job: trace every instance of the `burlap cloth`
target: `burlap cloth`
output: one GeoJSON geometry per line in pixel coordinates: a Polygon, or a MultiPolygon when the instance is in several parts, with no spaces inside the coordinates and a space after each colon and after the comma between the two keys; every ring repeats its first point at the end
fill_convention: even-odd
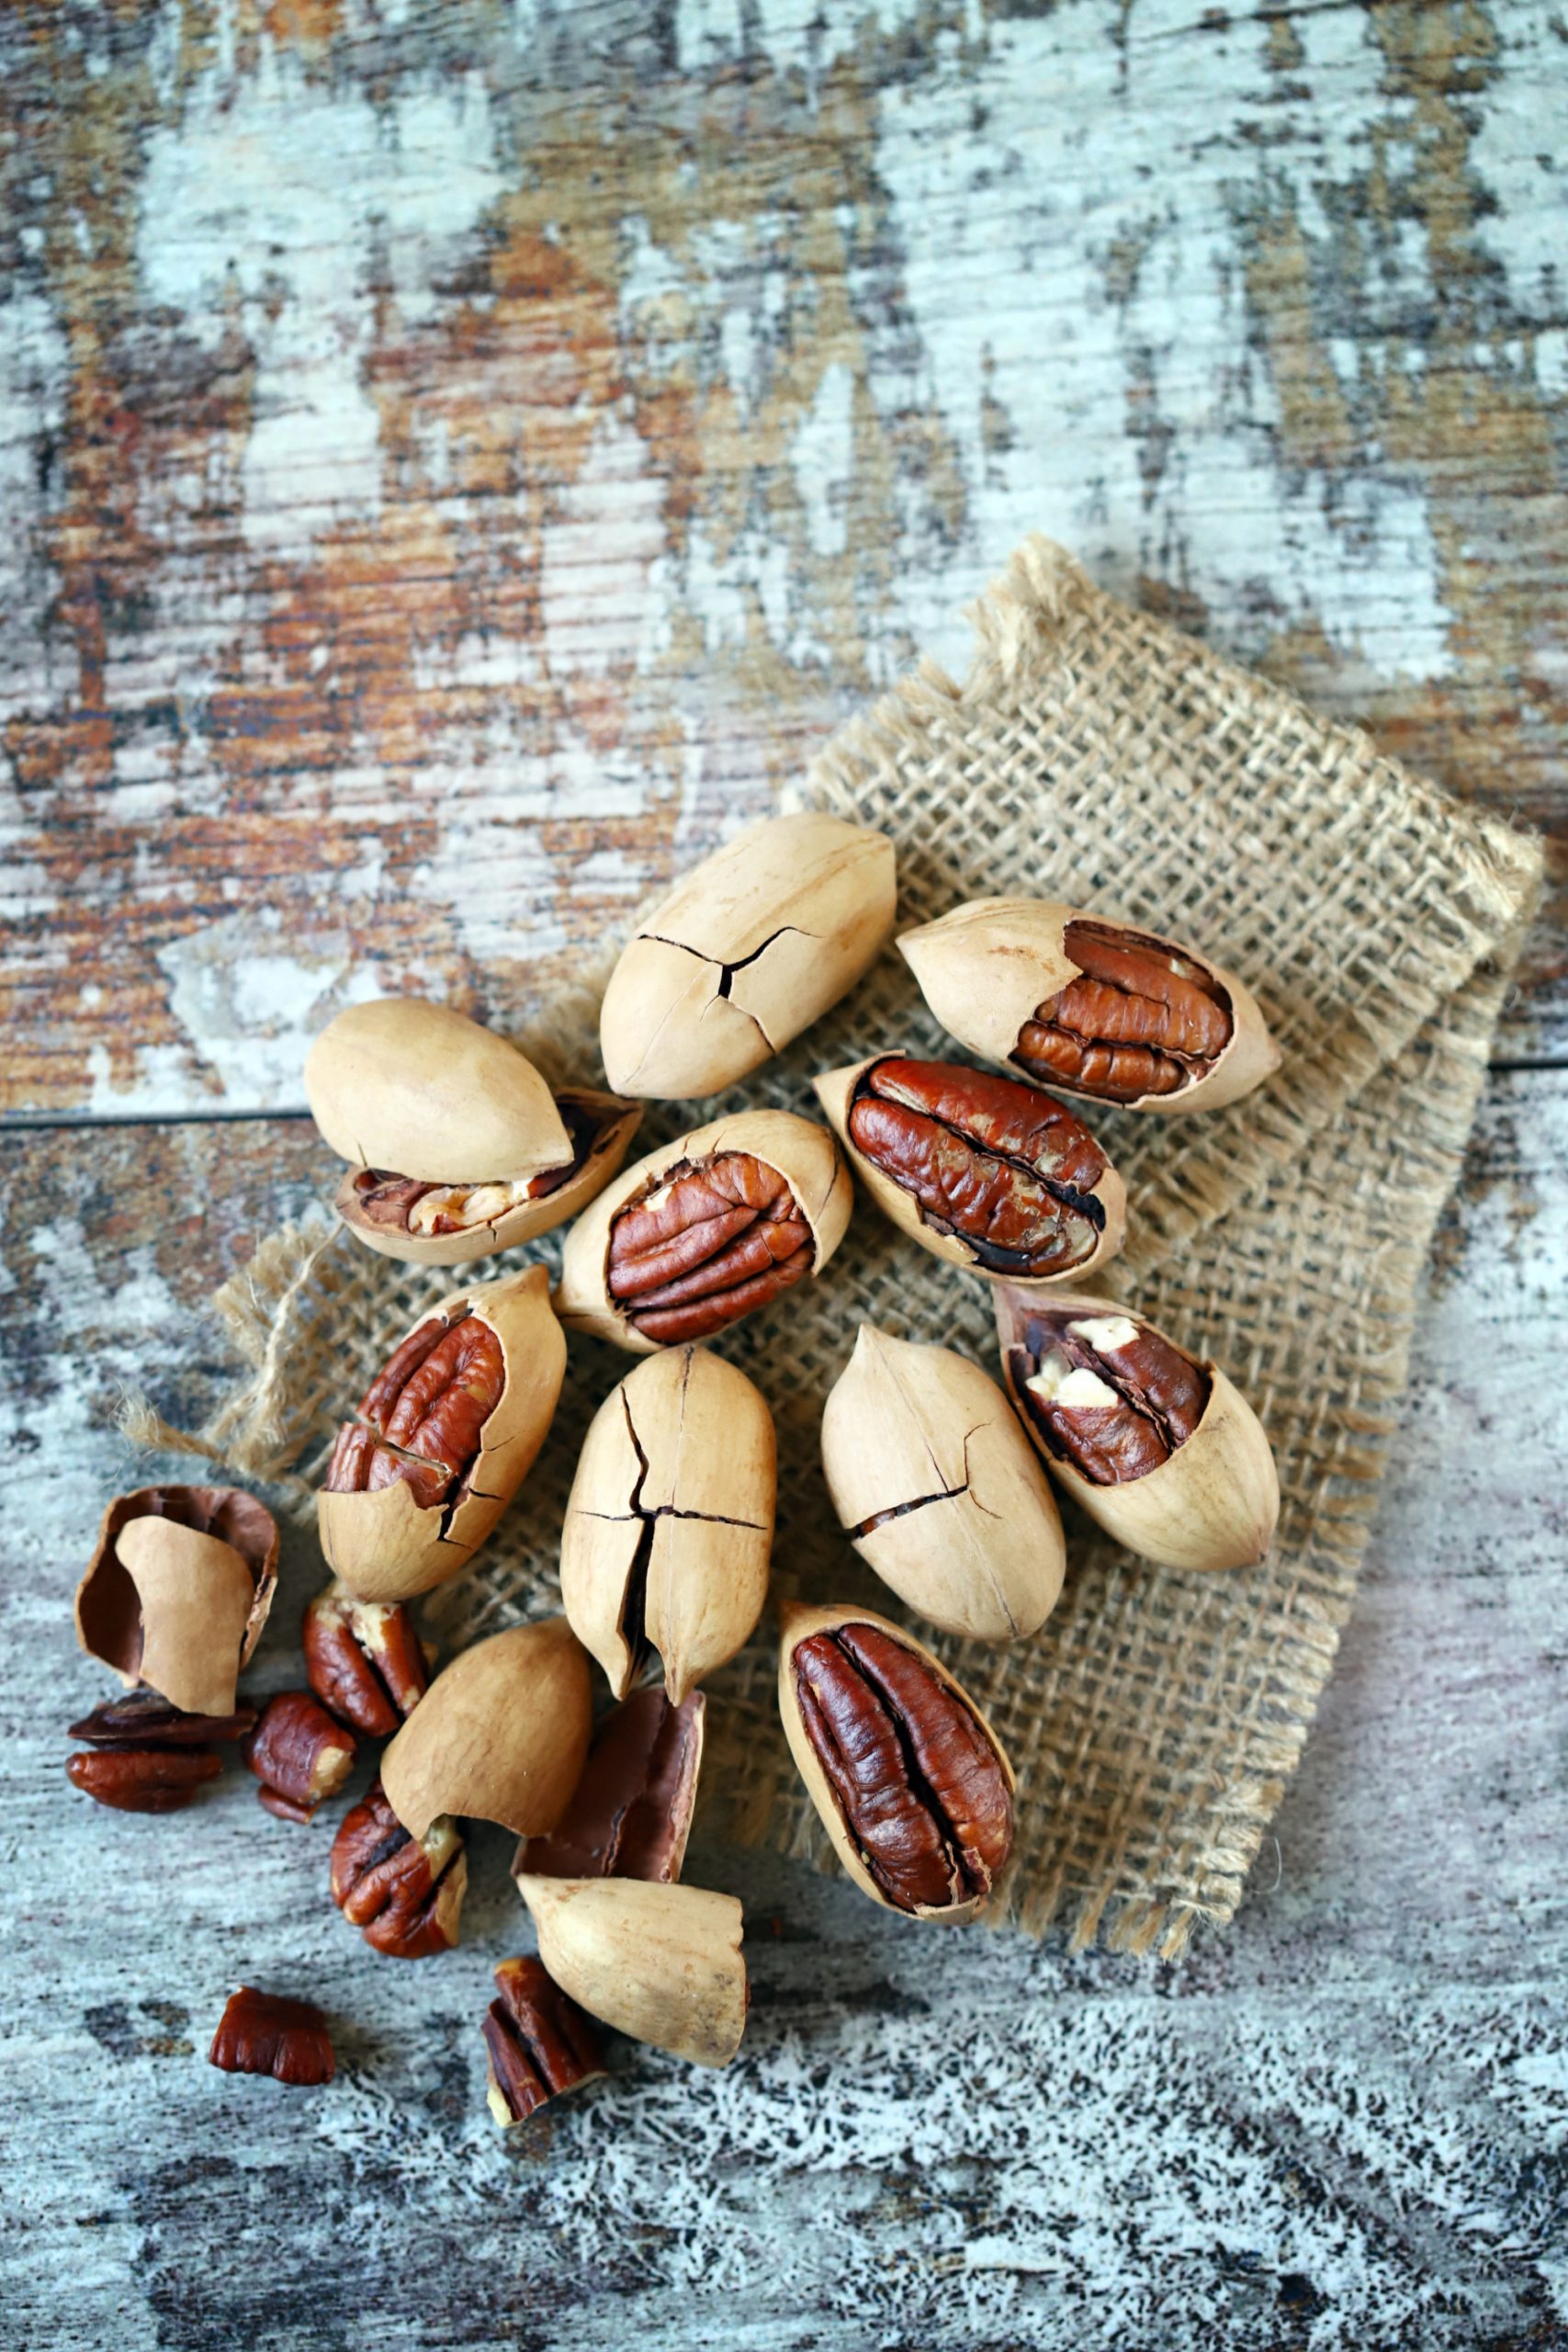
{"type": "MultiPolygon", "coordinates": [[[[1061,548],[1032,538],[975,612],[978,658],[962,687],[929,663],[828,745],[807,777],[805,798],[886,830],[897,844],[901,928],[980,893],[1028,893],[1102,910],[1194,943],[1238,971],[1258,995],[1284,1054],[1275,1080],[1238,1106],[1175,1122],[1094,1108],[1091,1119],[1128,1180],[1129,1243],[1104,1284],[1224,1364],[1258,1409],[1277,1453],[1284,1501],[1275,1550],[1258,1569],[1211,1577],[1139,1564],[1068,1514],[1069,1572],[1061,1604],[1038,1637],[1007,1649],[935,1640],[997,1726],[1017,1767],[1021,1799],[1010,1911],[1032,1932],[1065,1915],[1074,1939],[1177,1954],[1196,1920],[1228,1921],[1303,1741],[1347,1621],[1406,1364],[1417,1283],[1437,1214],[1457,1174],[1510,963],[1539,881],[1539,850],[1168,627],[1097,590],[1061,548]]],[[[862,1321],[960,1348],[996,1371],[989,1287],[918,1250],[862,1199],[828,1272],[717,1343],[761,1385],[778,1419],[781,1481],[776,1587],[904,1613],[843,1541],[827,1508],[816,1442],[821,1408],[862,1321]]],[[[414,1315],[461,1278],[390,1264],[321,1221],[274,1235],[217,1299],[252,1372],[200,1441],[231,1465],[303,1501],[333,1427],[414,1315]]],[[[444,1645],[555,1608],[562,1509],[586,1421],[629,1360],[575,1336],[557,1423],[539,1464],[471,1569],[426,1605],[444,1645]]],[[[824,1859],[826,1850],[778,1729],[769,1626],[712,1684],[704,1825],[716,1835],[824,1859]]],[[[740,1091],[817,1115],[808,1076],[885,1046],[943,1049],[900,959],[891,951],[851,997],[740,1091]]],[[[594,989],[514,1031],[554,1075],[599,1082],[594,989]]],[[[694,1122],[660,1104],[644,1124],[639,1150],[694,1122]]]]}

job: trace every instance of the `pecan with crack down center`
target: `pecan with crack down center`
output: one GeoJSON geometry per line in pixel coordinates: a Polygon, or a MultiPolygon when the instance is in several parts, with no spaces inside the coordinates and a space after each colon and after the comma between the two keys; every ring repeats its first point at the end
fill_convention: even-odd
{"type": "Polygon", "coordinates": [[[1010,1854],[1014,1818],[1010,1786],[994,1746],[970,1706],[919,1655],[875,1626],[852,1622],[808,1635],[795,1646],[791,1663],[802,1722],[851,1835],[874,1881],[892,1906],[907,1911],[940,1911],[988,1894],[1010,1854]]]}
{"type": "Polygon", "coordinates": [[[587,2015],[561,1990],[536,1958],[517,1958],[502,1962],[493,1973],[499,1997],[491,2003],[481,2026],[489,2064],[488,2102],[497,2122],[504,2128],[525,2120],[553,2098],[604,2075],[606,2070],[598,2038],[587,2015]]]}
{"type": "Polygon", "coordinates": [[[1112,1102],[1134,1102],[1145,1097],[1170,1095],[1205,1077],[1231,1040],[1234,1024],[1226,992],[1211,975],[1156,939],[1077,920],[1067,924],[1062,944],[1080,972],[1056,996],[1041,1005],[1021,1032],[1011,1057],[1032,1076],[1112,1102]]]}
{"type": "Polygon", "coordinates": [[[324,1481],[326,1492],[376,1491],[400,1480],[407,1483],[421,1509],[454,1501],[479,1453],[482,1430],[500,1400],[506,1378],[501,1340],[491,1325],[465,1312],[449,1321],[439,1314],[427,1318],[402,1342],[366,1393],[355,1419],[341,1428],[324,1481]]]}
{"type": "Polygon", "coordinates": [[[229,1998],[208,2055],[210,2064],[223,2071],[267,2075],[290,2086],[318,2086],[333,2080],[334,2059],[325,2017],[317,2005],[242,1986],[229,1998]]]}
{"type": "Polygon", "coordinates": [[[894,1057],[873,1064],[857,1081],[848,1120],[849,1138],[873,1167],[914,1199],[926,1224],[962,1239],[987,1271],[1043,1280],[1082,1264],[1093,1255],[1106,1225],[1106,1206],[1096,1192],[1110,1165],[1094,1138],[1070,1111],[1032,1086],[958,1065],[894,1057]]]}
{"type": "Polygon", "coordinates": [[[662,1176],[653,1193],[622,1208],[610,1227],[608,1292],[638,1331],[660,1343],[705,1339],[768,1302],[811,1272],[815,1247],[809,1225],[785,1177],[748,1153],[721,1152],[700,1163],[682,1162],[662,1176]]]}
{"type": "Polygon", "coordinates": [[[458,1921],[467,1883],[467,1866],[462,1839],[449,1815],[437,1817],[423,1838],[415,1840],[396,1815],[378,1778],[363,1801],[346,1814],[333,1846],[331,1871],[332,1899],[373,1948],[389,1956],[412,1959],[429,1956],[457,1946],[458,1921]]]}
{"type": "Polygon", "coordinates": [[[424,1648],[408,1609],[400,1602],[362,1602],[336,1581],[310,1603],[304,1617],[302,1637],[307,1679],[317,1697],[336,1718],[368,1736],[390,1736],[417,1703],[428,1686],[428,1667],[424,1648]]]}
{"type": "Polygon", "coordinates": [[[1120,1485],[1142,1477],[1167,1461],[1194,1434],[1209,1400],[1213,1382],[1203,1366],[1151,1328],[1126,1315],[1073,1316],[1068,1310],[1044,1310],[1027,1317],[1021,1345],[1011,1351],[1011,1378],[1047,1448],[1096,1486],[1120,1485]]]}

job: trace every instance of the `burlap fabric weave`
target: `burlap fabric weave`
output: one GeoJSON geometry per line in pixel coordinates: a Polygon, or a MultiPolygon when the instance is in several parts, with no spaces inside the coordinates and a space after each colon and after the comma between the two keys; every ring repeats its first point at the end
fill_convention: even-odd
{"type": "MultiPolygon", "coordinates": [[[[1224,1365],[1260,1411],[1280,1465],[1284,1504],[1275,1549],[1261,1568],[1219,1577],[1157,1569],[1131,1559],[1069,1514],[1066,1590],[1042,1634],[1010,1648],[935,1642],[996,1724],[1017,1767],[1021,1796],[1010,1912],[1033,1932],[1063,1916],[1076,1939],[1177,1953],[1196,1920],[1227,1921],[1303,1742],[1348,1617],[1405,1366],[1422,1260],[1470,1125],[1506,978],[1538,883],[1538,849],[1499,822],[1462,808],[1348,731],[1094,587],[1062,549],[1034,538],[976,611],[978,658],[962,687],[929,664],[826,747],[807,781],[807,798],[888,831],[898,850],[901,928],[980,893],[1025,893],[1097,908],[1201,946],[1253,987],[1284,1053],[1265,1090],[1233,1108],[1177,1122],[1090,1110],[1128,1182],[1129,1243],[1103,1285],[1224,1365]]],[[[863,1200],[827,1273],[717,1342],[762,1388],[779,1422],[781,1487],[774,1577],[780,1589],[900,1611],[840,1536],[828,1509],[817,1455],[819,1412],[862,1321],[957,1347],[997,1369],[988,1286],[917,1249],[863,1200]]],[[[253,1372],[204,1437],[231,1465],[305,1494],[336,1422],[413,1317],[461,1279],[373,1257],[321,1220],[273,1237],[219,1299],[253,1372]]],[[[559,1605],[555,1565],[564,1502],[586,1421],[629,1360],[574,1337],[561,1408],[543,1458],[484,1552],[426,1611],[449,1645],[559,1605]]],[[[825,1849],[778,1730],[768,1627],[712,1685],[704,1826],[716,1835],[822,1858],[825,1849]]],[[[891,951],[849,999],[739,1092],[816,1114],[808,1076],[886,1046],[940,1052],[944,1041],[891,951]]],[[[555,1076],[601,1081],[593,989],[518,1036],[555,1076]]],[[[694,1123],[672,1106],[653,1106],[637,1150],[694,1123]]]]}

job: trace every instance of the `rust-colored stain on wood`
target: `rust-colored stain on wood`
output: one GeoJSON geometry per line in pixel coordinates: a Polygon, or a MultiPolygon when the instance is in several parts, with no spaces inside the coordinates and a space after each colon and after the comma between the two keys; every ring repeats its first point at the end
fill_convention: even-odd
{"type": "MultiPolygon", "coordinates": [[[[1116,584],[1134,587],[1453,786],[1533,818],[1548,815],[1562,730],[1564,314],[1548,233],[1568,61],[1562,29],[1525,11],[1387,6],[1193,21],[1086,0],[1051,11],[927,4],[854,15],[641,7],[347,9],[324,0],[64,13],[32,1],[0,25],[0,764],[8,921],[6,1107],[119,1110],[297,1102],[299,1036],[352,995],[407,987],[520,1018],[675,865],[790,781],[825,734],[926,647],[962,662],[961,606],[1026,528],[1049,528],[1116,584]]],[[[1515,1042],[1551,1045],[1561,1026],[1561,923],[1537,941],[1515,1042]]]]}

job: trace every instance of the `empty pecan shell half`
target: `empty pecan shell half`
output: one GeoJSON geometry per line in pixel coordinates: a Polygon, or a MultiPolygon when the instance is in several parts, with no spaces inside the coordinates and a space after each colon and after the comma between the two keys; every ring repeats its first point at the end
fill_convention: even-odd
{"type": "Polygon", "coordinates": [[[428,1660],[410,1611],[401,1602],[363,1602],[336,1580],[310,1603],[304,1615],[302,1639],[307,1677],[313,1692],[335,1717],[368,1736],[389,1736],[416,1704],[428,1686],[428,1660]]]}
{"type": "Polygon", "coordinates": [[[551,2098],[604,2075],[606,2070],[599,2040],[588,2016],[557,1985],[537,1958],[505,1960],[493,1972],[499,1997],[492,2002],[480,2027],[488,2055],[488,2105],[502,2129],[524,2121],[551,2098]]]}
{"type": "Polygon", "coordinates": [[[1100,1262],[1119,1249],[1123,1228],[1124,1188],[1097,1141],[1073,1113],[1034,1086],[962,1066],[891,1055],[818,1079],[818,1093],[873,1195],[892,1219],[931,1250],[991,1277],[1043,1283],[1100,1262]]]}
{"type": "Polygon", "coordinates": [[[449,1815],[435,1820],[422,1838],[414,1839],[395,1815],[378,1779],[363,1801],[349,1810],[339,1828],[332,1851],[331,1887],[333,1901],[373,1948],[389,1956],[412,1959],[429,1956],[456,1946],[467,1880],[467,1861],[461,1837],[449,1815]]]}
{"type": "Polygon", "coordinates": [[[334,2059],[325,2016],[316,2005],[242,1986],[230,1997],[209,2048],[209,2063],[223,2071],[267,2075],[290,2086],[318,2086],[333,2080],[334,2059]]]}
{"type": "Polygon", "coordinates": [[[674,1706],[663,1689],[637,1690],[610,1712],[599,1724],[581,1779],[566,1811],[553,1831],[521,1841],[513,1865],[516,1873],[573,1878],[606,1876],[678,1882],[694,1806],[703,1741],[705,1697],[696,1690],[674,1706]]]}
{"type": "Polygon", "coordinates": [[[973,1917],[987,1902],[1010,1854],[1013,1834],[1013,1775],[997,1737],[957,1682],[914,1637],[868,1611],[787,1608],[781,1655],[779,1701],[792,1753],[837,1850],[855,1882],[882,1904],[914,1917],[958,1920],[973,1917]]]}

